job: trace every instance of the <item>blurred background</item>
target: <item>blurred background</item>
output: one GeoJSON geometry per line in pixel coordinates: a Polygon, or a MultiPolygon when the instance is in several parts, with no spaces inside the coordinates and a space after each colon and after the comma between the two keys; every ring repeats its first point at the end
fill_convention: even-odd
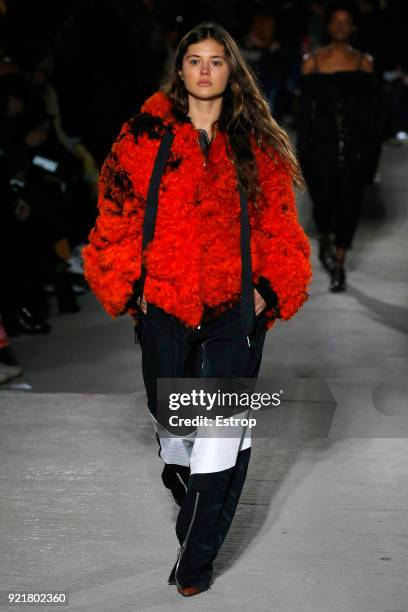
{"type": "MultiPolygon", "coordinates": [[[[358,0],[359,18],[349,43],[373,57],[375,94],[363,88],[373,75],[356,75],[321,77],[309,74],[310,96],[306,105],[302,57],[326,44],[325,0],[141,0],[0,0],[0,459],[3,509],[0,524],[3,553],[0,576],[9,592],[69,592],[71,611],[180,610],[179,595],[164,584],[176,555],[175,508],[160,478],[162,468],[146,407],[140,346],[135,345],[132,317],[110,318],[88,288],[83,275],[81,253],[97,214],[97,185],[101,165],[122,125],[158,87],[171,67],[174,51],[183,34],[203,20],[216,20],[233,35],[256,74],[276,120],[283,125],[305,161],[325,162],[328,149],[344,169],[355,154],[367,153],[367,183],[355,245],[347,259],[348,291],[331,293],[321,255],[310,187],[297,195],[298,214],[312,246],[313,278],[308,299],[298,316],[287,322],[279,321],[266,338],[260,375],[273,393],[283,388],[287,407],[273,419],[276,429],[264,438],[254,435],[254,455],[234,526],[217,561],[221,579],[199,609],[305,612],[407,612],[407,506],[408,204],[408,89],[407,0],[358,0]],[[335,129],[326,129],[343,102],[343,121],[338,142],[335,129]],[[346,92],[340,84],[354,83],[346,92]]],[[[336,186],[320,164],[311,187],[331,189],[323,204],[332,203],[336,186]]],[[[339,204],[351,202],[343,190],[339,204]]]]}
{"type": "MultiPolygon", "coordinates": [[[[326,4],[324,0],[285,0],[268,2],[219,0],[115,0],[0,0],[0,211],[1,233],[0,260],[1,313],[0,342],[0,384],[22,375],[23,370],[12,346],[15,338],[53,333],[53,316],[60,314],[74,315],[81,311],[88,290],[82,274],[81,251],[96,217],[97,182],[100,166],[123,122],[138,111],[143,100],[156,90],[171,67],[175,49],[180,39],[189,29],[203,20],[212,19],[224,26],[235,38],[254,69],[274,115],[295,140],[298,126],[302,56],[327,43],[323,17],[326,4]]],[[[372,55],[379,88],[379,110],[378,121],[381,143],[394,148],[401,156],[408,141],[408,46],[406,42],[406,3],[402,0],[359,0],[360,20],[351,42],[354,47],[372,55]]],[[[381,174],[375,166],[371,179],[373,185],[381,183],[381,174]]]]}

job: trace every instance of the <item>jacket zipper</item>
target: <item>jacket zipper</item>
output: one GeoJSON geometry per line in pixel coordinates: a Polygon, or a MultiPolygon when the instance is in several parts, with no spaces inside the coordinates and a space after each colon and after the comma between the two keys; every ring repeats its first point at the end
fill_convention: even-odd
{"type": "Polygon", "coordinates": [[[177,579],[177,573],[180,561],[186,547],[186,546],[190,532],[192,527],[196,512],[200,493],[201,492],[197,491],[196,496],[194,508],[192,518],[190,522],[186,537],[183,543],[178,552],[178,557],[175,570],[175,579],[176,583],[179,588],[184,588],[180,584],[177,579]]]}
{"type": "MultiPolygon", "coordinates": [[[[208,136],[208,134],[206,130],[199,128],[197,128],[197,139],[199,147],[203,156],[203,160],[202,164],[205,170],[207,170],[207,166],[208,166],[207,160],[208,150],[212,142],[208,136]],[[200,133],[202,133],[205,138],[207,145],[207,153],[203,152],[203,150],[201,146],[200,137],[200,133]]],[[[198,325],[196,329],[201,329],[201,325],[202,324],[198,325]]],[[[203,349],[204,351],[204,345],[202,345],[203,349]]],[[[202,365],[202,370],[203,368],[203,363],[202,365]]]]}
{"type": "MultiPolygon", "coordinates": [[[[207,146],[210,146],[210,141],[207,134],[206,130],[200,130],[199,128],[197,138],[200,149],[203,155],[203,166],[206,170],[207,168],[207,158],[205,153],[203,153],[201,146],[199,135],[200,132],[204,134],[205,137],[207,142],[207,146]]],[[[196,329],[201,329],[201,325],[202,324],[198,325],[196,329]]]]}
{"type": "MultiPolygon", "coordinates": [[[[211,142],[206,131],[207,130],[199,129],[198,131],[203,133],[206,139],[208,147],[209,145],[210,147],[211,142]]],[[[204,159],[203,164],[203,166],[206,170],[207,166],[207,158],[204,152],[203,155],[204,159]]],[[[249,349],[250,347],[251,349],[251,344],[249,336],[246,336],[249,349]]],[[[201,145],[200,140],[198,135],[197,139],[201,150],[201,145]]],[[[205,368],[204,367],[204,358],[203,360],[201,369],[205,368]]],[[[202,324],[198,325],[196,329],[201,329],[201,325],[202,324]]],[[[203,354],[204,352],[204,344],[202,344],[203,354]]]]}

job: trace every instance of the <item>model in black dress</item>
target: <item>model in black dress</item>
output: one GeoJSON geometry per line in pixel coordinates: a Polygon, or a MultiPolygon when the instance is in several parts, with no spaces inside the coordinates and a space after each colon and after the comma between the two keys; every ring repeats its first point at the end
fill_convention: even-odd
{"type": "Polygon", "coordinates": [[[331,42],[304,57],[302,67],[300,113],[297,145],[302,168],[313,204],[313,215],[319,238],[319,258],[331,275],[330,291],[343,291],[346,287],[344,263],[347,250],[351,248],[358,221],[360,207],[366,185],[372,180],[380,138],[378,127],[378,103],[377,84],[373,69],[373,61],[371,57],[351,47],[349,41],[353,28],[353,17],[348,10],[336,8],[327,14],[327,26],[331,42]]]}

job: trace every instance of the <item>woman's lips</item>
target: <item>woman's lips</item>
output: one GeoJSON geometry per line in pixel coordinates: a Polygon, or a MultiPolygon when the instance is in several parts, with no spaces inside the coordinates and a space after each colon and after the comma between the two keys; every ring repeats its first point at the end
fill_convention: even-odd
{"type": "Polygon", "coordinates": [[[199,81],[197,84],[200,86],[211,86],[212,84],[211,82],[207,81],[199,81]]]}

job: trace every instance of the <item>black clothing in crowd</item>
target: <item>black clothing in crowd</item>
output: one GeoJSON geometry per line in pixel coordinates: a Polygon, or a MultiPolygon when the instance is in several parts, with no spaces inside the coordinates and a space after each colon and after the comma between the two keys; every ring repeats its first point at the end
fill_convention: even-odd
{"type": "Polygon", "coordinates": [[[332,73],[323,73],[319,71],[315,53],[316,71],[301,77],[301,92],[297,146],[301,165],[313,204],[313,214],[319,234],[334,233],[336,246],[347,249],[351,247],[358,220],[359,212],[366,185],[373,180],[381,147],[382,136],[379,91],[376,75],[360,70],[362,53],[356,71],[339,71],[332,73]]]}

